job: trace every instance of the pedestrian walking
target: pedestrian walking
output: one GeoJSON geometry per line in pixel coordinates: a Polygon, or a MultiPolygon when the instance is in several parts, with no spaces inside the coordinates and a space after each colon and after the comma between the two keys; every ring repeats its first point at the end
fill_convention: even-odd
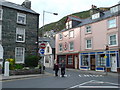
{"type": "Polygon", "coordinates": [[[65,74],[65,64],[64,60],[62,60],[61,65],[61,74],[63,78],[65,74]]]}
{"type": "Polygon", "coordinates": [[[53,70],[55,71],[55,76],[58,76],[59,67],[58,63],[55,63],[54,66],[53,70]]]}

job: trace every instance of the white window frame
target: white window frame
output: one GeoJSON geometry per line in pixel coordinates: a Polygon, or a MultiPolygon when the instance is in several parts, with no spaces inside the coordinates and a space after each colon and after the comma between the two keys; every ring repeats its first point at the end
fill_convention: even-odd
{"type": "Polygon", "coordinates": [[[108,20],[108,28],[113,28],[117,26],[116,19],[115,18],[113,19],[108,20]]]}
{"type": "Polygon", "coordinates": [[[15,50],[15,63],[24,63],[25,50],[25,48],[21,47],[16,47],[15,50]],[[17,56],[22,56],[20,58],[17,56]],[[20,50],[22,51],[17,51],[20,50]],[[20,59],[22,60],[19,60],[20,59]],[[17,61],[18,60],[20,61],[17,61]]]}
{"type": "Polygon", "coordinates": [[[91,28],[91,27],[92,26],[88,25],[84,28],[86,28],[86,34],[92,33],[91,28]]]}
{"type": "Polygon", "coordinates": [[[100,17],[100,13],[97,13],[92,15],[92,19],[96,19],[100,17]]]}
{"type": "Polygon", "coordinates": [[[113,7],[110,9],[111,13],[115,13],[119,11],[119,10],[118,6],[114,6],[116,7],[113,7]]]}
{"type": "Polygon", "coordinates": [[[62,52],[63,50],[63,46],[61,42],[59,45],[59,52],[62,52]]]}
{"type": "Polygon", "coordinates": [[[0,15],[1,13],[0,17],[0,20],[2,20],[3,13],[3,9],[0,8],[0,13],[1,11],[0,15]]]}
{"type": "Polygon", "coordinates": [[[59,40],[62,40],[63,38],[63,36],[61,32],[59,35],[59,40]]]}
{"type": "Polygon", "coordinates": [[[0,40],[2,40],[2,25],[0,25],[0,40]]]}
{"type": "MultiPolygon", "coordinates": [[[[21,28],[16,28],[16,38],[16,42],[25,42],[25,29],[21,28]],[[24,35],[23,36],[23,41],[19,40],[18,39],[18,35],[17,37],[18,34],[24,35]],[[21,30],[21,31],[20,32],[20,30],[21,30]]],[[[22,38],[22,37],[19,37],[20,38],[22,38]]]]}
{"type": "Polygon", "coordinates": [[[21,13],[17,13],[17,23],[22,24],[26,24],[26,14],[21,13]],[[24,22],[22,21],[23,20],[19,21],[19,17],[20,17],[24,18],[24,22]]]}
{"type": "Polygon", "coordinates": [[[72,51],[74,50],[74,42],[72,41],[73,42],[69,42],[69,50],[72,51]]]}
{"type": "Polygon", "coordinates": [[[66,21],[66,29],[68,29],[72,28],[72,21],[68,21],[67,23],[66,21]]]}
{"type": "Polygon", "coordinates": [[[91,39],[87,39],[86,40],[86,49],[92,49],[92,43],[92,39],[90,38],[91,39]],[[88,41],[89,40],[91,41],[91,43],[88,43],[88,41]],[[91,46],[91,47],[88,47],[88,44],[91,46]]]}
{"type": "Polygon", "coordinates": [[[70,30],[72,31],[69,31],[69,38],[73,38],[74,36],[74,30],[70,30]]]}
{"type": "Polygon", "coordinates": [[[109,46],[118,46],[118,38],[117,34],[110,34],[109,37],[109,46]],[[110,37],[115,35],[116,36],[116,40],[112,40],[114,42],[115,41],[117,43],[113,45],[111,43],[110,37]]]}

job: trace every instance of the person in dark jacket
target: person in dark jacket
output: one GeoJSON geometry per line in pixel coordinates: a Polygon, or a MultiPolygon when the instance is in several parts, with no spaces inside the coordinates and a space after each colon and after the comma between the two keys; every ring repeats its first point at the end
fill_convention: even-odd
{"type": "Polygon", "coordinates": [[[61,65],[61,74],[63,78],[65,74],[65,64],[64,60],[62,60],[61,65]]]}
{"type": "Polygon", "coordinates": [[[54,68],[53,69],[55,72],[55,76],[58,76],[59,66],[57,62],[55,65],[54,63],[54,68]]]}

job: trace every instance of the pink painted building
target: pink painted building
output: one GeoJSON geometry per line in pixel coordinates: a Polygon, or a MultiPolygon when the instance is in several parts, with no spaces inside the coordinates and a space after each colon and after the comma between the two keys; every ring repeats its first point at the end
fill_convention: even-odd
{"type": "Polygon", "coordinates": [[[111,7],[110,10],[106,11],[98,9],[96,6],[92,5],[92,8],[90,12],[92,16],[86,19],[81,19],[75,16],[68,16],[65,23],[66,25],[66,29],[65,29],[60,32],[56,34],[56,57],[58,62],[60,63],[63,58],[66,62],[66,67],[71,68],[77,68],[81,70],[86,70],[103,71],[107,70],[109,72],[120,72],[120,64],[119,66],[120,60],[120,4],[118,4],[116,5],[111,7]]]}

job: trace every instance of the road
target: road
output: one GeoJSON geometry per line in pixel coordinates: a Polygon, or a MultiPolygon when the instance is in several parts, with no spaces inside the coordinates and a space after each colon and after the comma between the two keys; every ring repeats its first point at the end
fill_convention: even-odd
{"type": "MultiPolygon", "coordinates": [[[[108,76],[106,76],[102,74],[96,74],[84,73],[84,71],[67,70],[66,69],[66,73],[65,77],[59,77],[61,76],[55,77],[54,75],[54,71],[53,73],[52,69],[46,69],[46,72],[48,72],[51,74],[47,76],[38,77],[34,77],[25,79],[14,80],[6,81],[2,83],[3,88],[63,88],[67,90],[71,90],[73,88],[83,88],[81,89],[86,88],[108,88],[112,90],[113,90],[113,87],[116,90],[118,90],[118,77],[108,76]]],[[[60,71],[59,74],[60,76],[60,71]]]]}

